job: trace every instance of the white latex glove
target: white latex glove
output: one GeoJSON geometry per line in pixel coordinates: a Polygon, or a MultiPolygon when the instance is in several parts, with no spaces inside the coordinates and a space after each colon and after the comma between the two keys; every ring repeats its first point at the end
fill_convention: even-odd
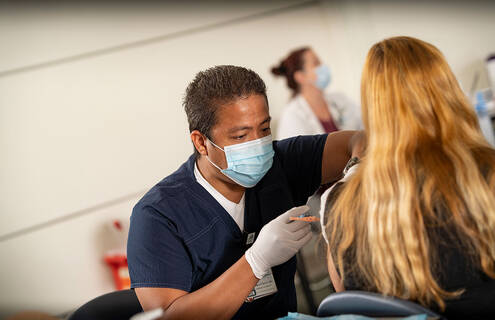
{"type": "Polygon", "coordinates": [[[260,280],[271,268],[287,261],[297,253],[299,249],[305,245],[312,237],[310,223],[303,221],[291,221],[289,218],[293,216],[298,216],[308,211],[309,207],[305,205],[298,207],[294,207],[278,217],[271,221],[262,228],[257,239],[249,249],[245,253],[246,260],[250,265],[255,276],[260,280]]]}

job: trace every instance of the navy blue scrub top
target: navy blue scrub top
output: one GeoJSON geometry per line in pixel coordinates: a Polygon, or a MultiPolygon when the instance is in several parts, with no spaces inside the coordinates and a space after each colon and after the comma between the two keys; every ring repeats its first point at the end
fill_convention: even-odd
{"type": "MultiPolygon", "coordinates": [[[[246,234],[256,232],[256,237],[265,224],[294,206],[302,206],[321,184],[322,157],[327,134],[312,136],[303,136],[272,142],[275,153],[272,167],[261,181],[255,187],[246,189],[244,234],[239,228],[231,216],[196,180],[194,174],[195,156],[191,156],[178,170],[154,186],[135,206],[132,214],[127,248],[128,262],[132,288],[147,287],[175,288],[189,292],[195,291],[212,282],[243,256],[246,249],[246,234]]],[[[252,318],[277,318],[296,311],[297,307],[294,279],[296,267],[296,259],[294,257],[285,263],[272,268],[278,292],[251,302],[244,303],[234,317],[235,319],[252,318]]]]}

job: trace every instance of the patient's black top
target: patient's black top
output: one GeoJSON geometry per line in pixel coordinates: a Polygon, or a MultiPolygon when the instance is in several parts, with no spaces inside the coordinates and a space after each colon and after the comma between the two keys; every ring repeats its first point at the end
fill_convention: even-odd
{"type": "MultiPolygon", "coordinates": [[[[432,230],[432,234],[436,234],[435,238],[430,239],[430,243],[436,246],[437,257],[433,264],[433,272],[442,289],[449,291],[455,291],[459,289],[466,289],[461,295],[454,299],[446,300],[446,308],[442,313],[436,305],[426,306],[436,312],[442,314],[448,319],[495,319],[495,279],[492,279],[485,274],[475,262],[476,258],[470,257],[467,249],[463,249],[463,245],[449,232],[442,231],[448,229],[448,225],[441,230],[432,230]]],[[[346,290],[361,290],[377,292],[376,288],[367,285],[357,273],[350,272],[345,275],[344,286],[346,290]]],[[[343,184],[340,184],[335,186],[327,201],[326,206],[331,206],[343,184]]],[[[346,264],[352,264],[352,259],[346,259],[346,264]]]]}

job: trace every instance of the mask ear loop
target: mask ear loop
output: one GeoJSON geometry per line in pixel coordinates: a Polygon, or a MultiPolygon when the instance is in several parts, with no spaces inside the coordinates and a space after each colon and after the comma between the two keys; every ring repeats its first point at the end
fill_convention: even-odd
{"type": "Polygon", "coordinates": [[[220,147],[214,143],[207,137],[205,136],[207,140],[208,141],[214,146],[219,149],[225,153],[224,149],[220,147]]]}
{"type": "MultiPolygon", "coordinates": [[[[243,186],[242,184],[235,180],[231,177],[224,173],[226,172],[223,171],[227,170],[221,168],[209,159],[208,155],[206,155],[207,160],[215,167],[224,175],[231,180],[236,183],[242,186],[243,186]]],[[[221,150],[225,153],[225,151],[214,143],[207,137],[205,138],[213,145],[217,148],[221,150]]]]}
{"type": "Polygon", "coordinates": [[[210,160],[208,156],[206,156],[207,160],[215,167],[216,167],[221,173],[223,169],[220,168],[220,167],[210,160]]]}
{"type": "MultiPolygon", "coordinates": [[[[207,160],[215,167],[221,172],[222,172],[222,174],[224,169],[221,168],[216,164],[212,161],[211,160],[208,156],[207,154],[206,156],[207,160]]],[[[225,153],[225,151],[217,145],[214,143],[205,135],[207,141],[208,141],[215,147],[219,149],[225,153]]]]}

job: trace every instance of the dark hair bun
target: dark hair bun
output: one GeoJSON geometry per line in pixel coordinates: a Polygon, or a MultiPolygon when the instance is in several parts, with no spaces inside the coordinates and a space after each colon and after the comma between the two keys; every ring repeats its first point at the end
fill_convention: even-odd
{"type": "Polygon", "coordinates": [[[306,51],[311,49],[308,47],[301,47],[301,48],[291,51],[289,55],[283,60],[282,60],[278,66],[271,68],[272,75],[280,76],[284,76],[287,80],[287,84],[289,88],[293,91],[293,95],[297,94],[299,90],[299,86],[294,77],[295,72],[303,69],[303,55],[306,51]]]}
{"type": "Polygon", "coordinates": [[[287,69],[286,68],[283,64],[282,62],[279,66],[271,68],[272,75],[273,74],[277,76],[286,76],[287,69]]]}

